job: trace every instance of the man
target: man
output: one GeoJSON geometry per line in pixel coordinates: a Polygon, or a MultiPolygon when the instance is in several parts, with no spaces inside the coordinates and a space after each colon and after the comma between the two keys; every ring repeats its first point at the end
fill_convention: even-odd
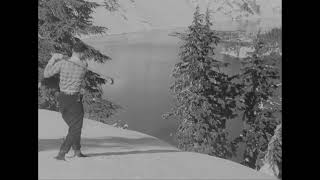
{"type": "Polygon", "coordinates": [[[81,129],[82,129],[84,113],[82,101],[82,95],[80,94],[81,86],[85,76],[87,69],[87,63],[83,56],[86,49],[85,45],[79,42],[77,42],[73,47],[73,52],[71,58],[67,60],[63,58],[63,54],[53,54],[52,58],[49,61],[44,71],[44,77],[47,78],[59,73],[60,77],[59,87],[60,89],[60,94],[58,99],[60,111],[64,120],[69,127],[68,133],[64,141],[61,146],[58,154],[55,158],[58,160],[65,160],[65,156],[69,151],[71,146],[75,153],[74,156],[81,157],[88,157],[81,153],[81,147],[80,143],[81,137],[81,129]]]}

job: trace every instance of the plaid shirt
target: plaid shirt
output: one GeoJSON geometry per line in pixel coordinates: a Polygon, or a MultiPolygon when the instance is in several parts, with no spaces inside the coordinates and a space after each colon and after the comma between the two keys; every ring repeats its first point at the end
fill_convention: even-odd
{"type": "Polygon", "coordinates": [[[81,86],[84,79],[84,77],[86,73],[87,64],[78,64],[81,62],[77,62],[77,64],[74,63],[76,62],[72,62],[65,60],[61,60],[53,64],[48,63],[44,71],[44,77],[46,78],[54,75],[58,73],[60,74],[60,81],[59,83],[60,91],[64,92],[68,94],[72,94],[75,93],[80,92],[81,86]]]}

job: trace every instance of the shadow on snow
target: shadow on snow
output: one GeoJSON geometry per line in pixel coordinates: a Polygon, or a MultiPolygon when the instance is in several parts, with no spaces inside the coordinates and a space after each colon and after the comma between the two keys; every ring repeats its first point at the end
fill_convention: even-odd
{"type": "MultiPolygon", "coordinates": [[[[129,150],[138,147],[151,146],[162,147],[160,148],[166,147],[170,148],[170,145],[158,139],[150,137],[146,137],[142,138],[134,139],[118,137],[106,137],[102,138],[81,138],[81,145],[84,149],[91,148],[104,148],[108,149],[115,148],[125,149],[129,150]]],[[[154,149],[150,150],[138,150],[122,152],[111,152],[97,153],[93,153],[85,154],[91,157],[96,156],[122,155],[131,154],[151,153],[174,152],[179,152],[178,150],[162,149],[154,149]]],[[[61,139],[38,139],[38,152],[42,151],[51,150],[59,150],[60,146],[63,141],[62,137],[61,139]]]]}

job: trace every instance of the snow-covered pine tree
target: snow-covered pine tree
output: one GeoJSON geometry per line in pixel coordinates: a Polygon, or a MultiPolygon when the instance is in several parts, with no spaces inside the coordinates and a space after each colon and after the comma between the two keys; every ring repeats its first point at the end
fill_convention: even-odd
{"type": "Polygon", "coordinates": [[[266,152],[264,157],[262,161],[262,165],[263,164],[259,171],[262,172],[266,173],[270,175],[275,176],[281,179],[282,177],[282,123],[277,126],[277,127],[274,134],[270,140],[268,144],[267,152],[266,152]]]}
{"type": "MultiPolygon", "coordinates": [[[[101,5],[94,2],[90,2],[83,0],[38,0],[38,68],[39,72],[38,77],[38,81],[42,83],[39,89],[39,108],[43,108],[58,111],[57,95],[59,90],[58,86],[59,76],[43,79],[43,70],[51,56],[50,52],[56,52],[71,56],[71,47],[77,40],[83,43],[78,37],[78,35],[98,34],[105,32],[106,28],[93,25],[92,19],[91,15],[94,9],[101,5]]],[[[84,104],[86,115],[94,119],[101,121],[113,114],[119,107],[111,102],[102,99],[102,90],[101,86],[107,82],[97,74],[92,72],[86,74],[85,85],[86,93],[84,97],[84,104]]],[[[87,44],[88,50],[85,52],[87,57],[99,63],[104,63],[111,58],[101,53],[97,50],[87,44]]],[[[117,7],[112,8],[113,4],[117,5],[115,0],[106,0],[104,5],[107,9],[116,10],[117,7]]]]}
{"type": "Polygon", "coordinates": [[[282,122],[281,113],[282,109],[281,102],[281,89],[280,66],[282,57],[281,52],[281,30],[273,30],[264,34],[258,34],[254,42],[255,51],[247,58],[243,59],[243,67],[239,76],[239,78],[243,85],[241,101],[239,109],[244,112],[242,119],[244,123],[244,128],[241,136],[235,139],[235,143],[243,142],[246,146],[244,153],[244,157],[241,163],[251,168],[258,169],[261,167],[261,159],[265,156],[269,141],[274,134],[276,127],[282,122]]]}
{"type": "Polygon", "coordinates": [[[172,76],[176,79],[169,89],[173,92],[177,102],[172,111],[164,115],[164,118],[177,118],[179,121],[179,126],[176,135],[178,142],[178,147],[183,150],[199,152],[223,158],[231,158],[232,152],[228,138],[228,134],[226,130],[226,121],[236,116],[234,112],[236,104],[235,99],[238,93],[236,84],[231,81],[235,77],[230,77],[219,70],[222,67],[228,66],[227,64],[215,59],[214,56],[214,50],[220,38],[216,36],[216,32],[211,29],[212,24],[210,21],[209,9],[205,14],[201,14],[198,6],[193,17],[193,21],[186,32],[182,33],[173,33],[182,40],[183,44],[180,48],[179,56],[181,61],[175,64],[172,76]]]}

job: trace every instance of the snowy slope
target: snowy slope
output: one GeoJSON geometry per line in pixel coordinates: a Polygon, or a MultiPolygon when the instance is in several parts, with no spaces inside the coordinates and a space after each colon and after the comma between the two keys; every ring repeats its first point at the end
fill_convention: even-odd
{"type": "Polygon", "coordinates": [[[119,129],[94,121],[86,119],[84,121],[82,140],[82,151],[91,157],[85,158],[67,158],[67,162],[63,162],[53,159],[57,152],[61,142],[61,138],[65,135],[67,128],[62,119],[60,113],[44,110],[39,110],[38,114],[39,151],[38,149],[39,173],[39,179],[123,179],[127,178],[150,179],[171,179],[175,178],[202,179],[274,179],[274,178],[233,162],[198,153],[182,152],[162,141],[153,137],[134,131],[119,129]]]}
{"type": "MultiPolygon", "coordinates": [[[[255,24],[262,27],[275,26],[281,26],[281,0],[119,0],[120,8],[117,12],[108,12],[105,8],[101,7],[97,8],[93,16],[95,24],[104,26],[109,28],[108,34],[116,34],[150,30],[151,29],[169,29],[179,27],[185,27],[191,24],[195,7],[199,5],[203,12],[208,6],[212,14],[213,21],[216,22],[216,26],[224,26],[237,25],[246,23],[255,24]]],[[[102,4],[103,0],[91,0],[102,4]]]]}

